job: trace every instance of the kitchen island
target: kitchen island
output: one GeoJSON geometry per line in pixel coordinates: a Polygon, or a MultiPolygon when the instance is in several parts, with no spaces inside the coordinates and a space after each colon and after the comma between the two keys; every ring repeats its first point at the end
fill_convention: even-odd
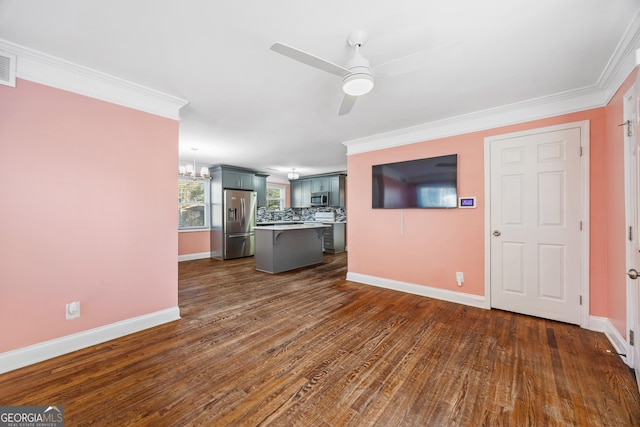
{"type": "Polygon", "coordinates": [[[255,227],[255,251],[254,255],[256,270],[271,273],[277,273],[315,264],[321,263],[323,259],[323,232],[331,226],[320,224],[307,224],[284,224],[255,227]]]}

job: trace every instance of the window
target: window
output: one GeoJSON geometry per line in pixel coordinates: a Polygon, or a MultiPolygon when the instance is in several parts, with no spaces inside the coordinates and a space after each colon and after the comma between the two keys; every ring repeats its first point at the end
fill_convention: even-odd
{"type": "Polygon", "coordinates": [[[267,204],[266,208],[270,210],[277,210],[279,211],[284,210],[285,206],[286,190],[286,186],[282,185],[267,183],[267,204]]]}
{"type": "Polygon", "coordinates": [[[197,228],[204,228],[208,227],[208,181],[179,180],[178,185],[179,192],[178,197],[178,208],[179,212],[178,223],[178,230],[197,228]]]}

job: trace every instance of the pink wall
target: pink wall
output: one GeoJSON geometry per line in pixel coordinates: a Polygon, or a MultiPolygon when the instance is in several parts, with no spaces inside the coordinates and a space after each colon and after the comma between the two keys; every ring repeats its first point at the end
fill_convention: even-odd
{"type": "Polygon", "coordinates": [[[177,163],[178,122],[65,91],[18,79],[16,89],[0,85],[0,181],[2,198],[0,216],[0,321],[2,328],[0,352],[11,350],[138,316],[177,306],[177,244],[175,206],[177,189],[175,169],[177,163]],[[74,300],[81,301],[81,318],[65,321],[65,304],[74,300]]]}
{"type": "MultiPolygon", "coordinates": [[[[356,273],[484,296],[484,137],[590,119],[591,147],[591,269],[590,273],[591,287],[590,312],[596,316],[608,316],[612,308],[609,303],[608,266],[606,259],[610,237],[607,232],[609,214],[624,212],[624,205],[609,206],[611,185],[619,185],[616,171],[616,183],[609,182],[608,146],[606,108],[591,110],[509,126],[349,156],[348,161],[349,251],[348,256],[349,272],[356,273]],[[478,209],[430,210],[409,209],[403,210],[375,210],[371,208],[371,165],[441,155],[457,153],[459,165],[459,195],[478,197],[478,209]],[[455,271],[465,272],[464,288],[458,288],[455,279],[455,271]]],[[[622,170],[622,162],[616,166],[622,170]]]]}
{"type": "Polygon", "coordinates": [[[203,231],[183,232],[178,232],[178,255],[199,254],[205,252],[210,252],[211,248],[210,239],[210,234],[208,230],[203,231]]]}

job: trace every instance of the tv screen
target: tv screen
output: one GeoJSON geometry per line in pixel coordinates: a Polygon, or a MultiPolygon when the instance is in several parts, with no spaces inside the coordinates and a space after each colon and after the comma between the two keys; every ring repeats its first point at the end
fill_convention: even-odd
{"type": "Polygon", "coordinates": [[[372,205],[373,209],[422,208],[457,208],[457,154],[441,156],[372,166],[372,205]]]}

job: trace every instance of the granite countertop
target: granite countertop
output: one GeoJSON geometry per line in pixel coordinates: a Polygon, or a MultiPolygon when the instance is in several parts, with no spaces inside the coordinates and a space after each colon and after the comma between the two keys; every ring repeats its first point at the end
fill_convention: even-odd
{"type": "Polygon", "coordinates": [[[292,221],[294,220],[282,220],[280,221],[270,221],[256,222],[256,226],[260,226],[258,227],[271,225],[286,224],[301,224],[304,222],[300,220],[292,221]]]}
{"type": "Polygon", "coordinates": [[[296,223],[298,224],[290,223],[286,224],[280,223],[278,224],[270,225],[255,227],[254,231],[255,230],[269,230],[273,231],[296,230],[307,229],[326,228],[330,226],[321,223],[296,223]]]}
{"type": "Polygon", "coordinates": [[[284,220],[280,221],[271,221],[257,222],[255,227],[261,227],[273,225],[278,225],[285,224],[283,225],[292,224],[332,224],[336,223],[338,224],[342,223],[346,223],[346,221],[328,221],[306,220],[284,220]]]}

